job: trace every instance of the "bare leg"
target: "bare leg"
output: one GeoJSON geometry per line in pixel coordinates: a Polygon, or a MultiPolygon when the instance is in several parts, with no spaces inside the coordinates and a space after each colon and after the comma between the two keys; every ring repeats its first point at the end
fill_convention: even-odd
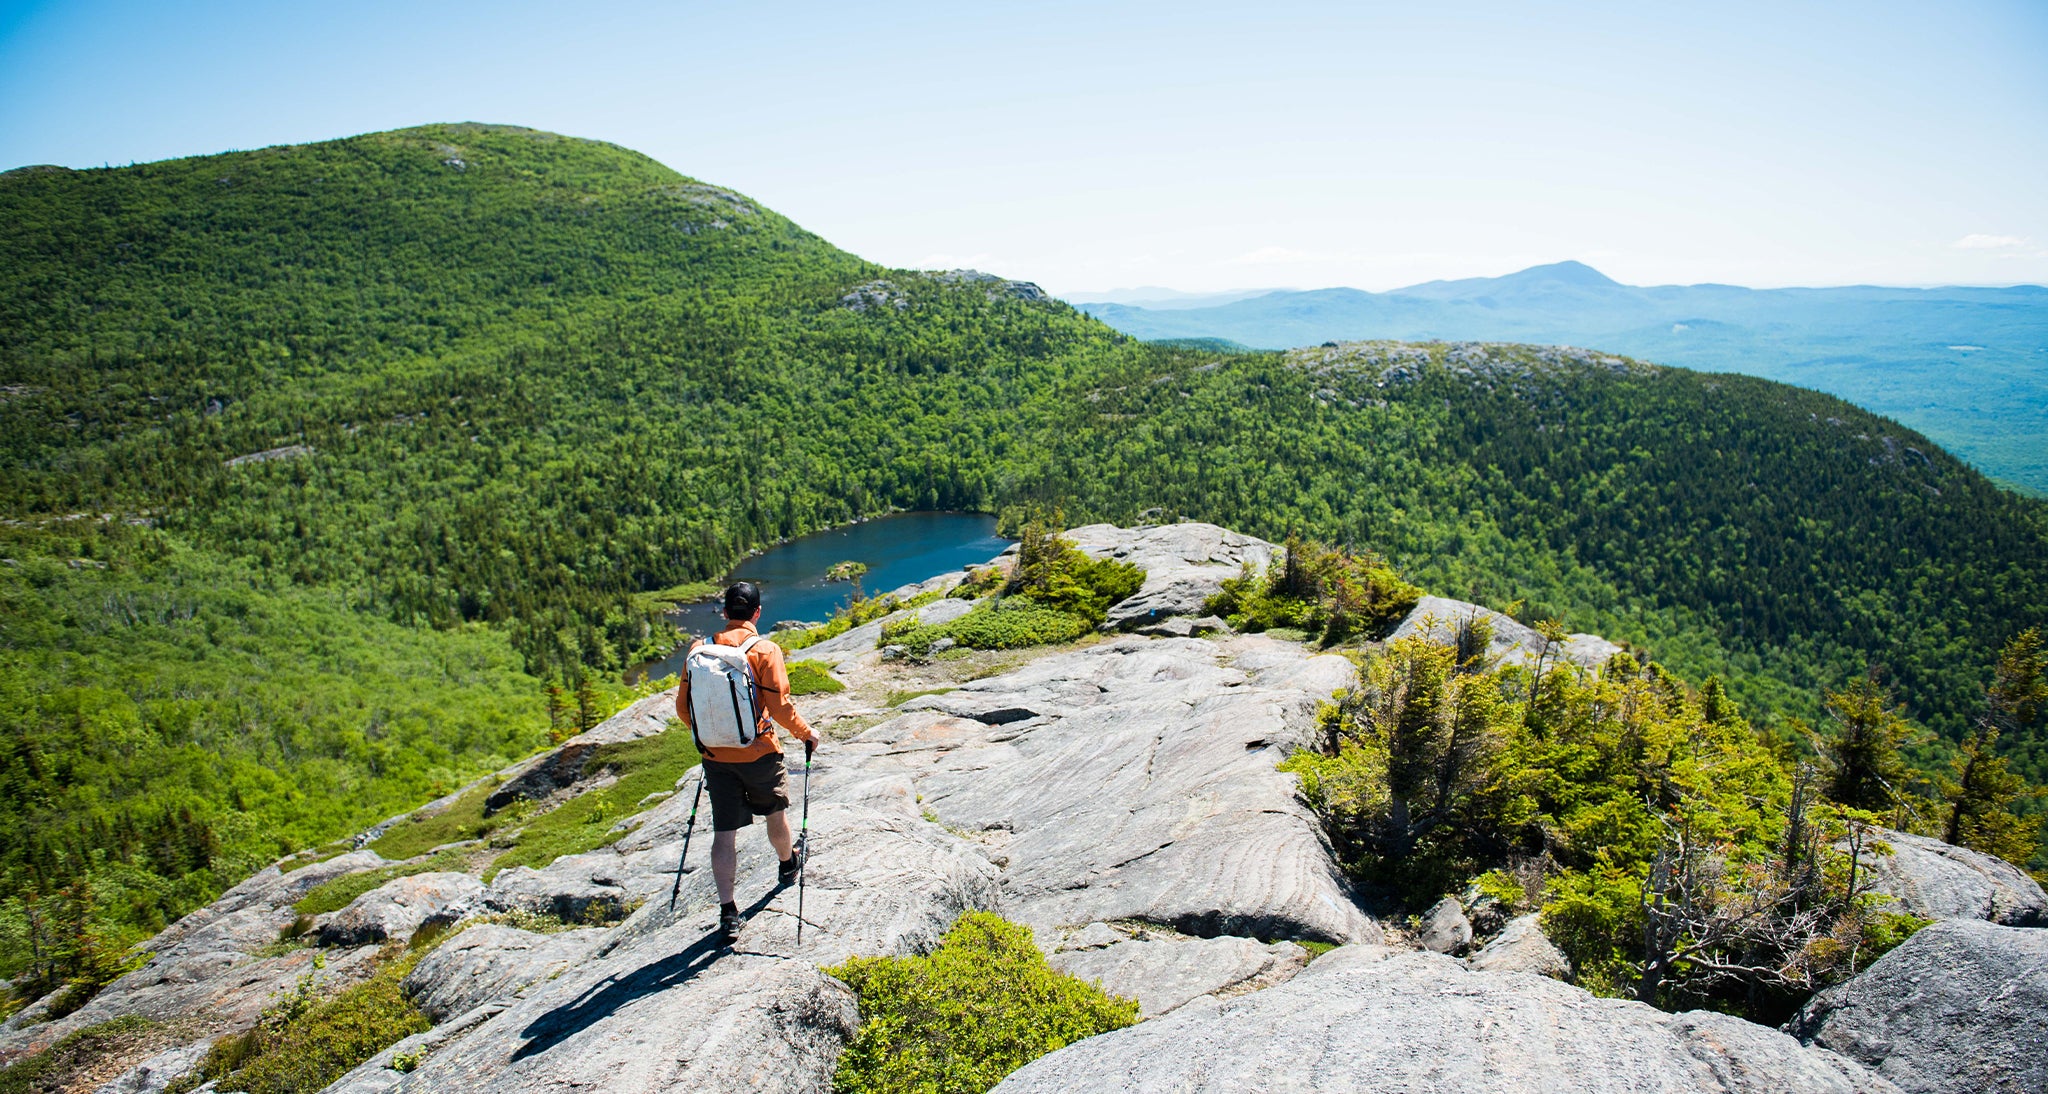
{"type": "Polygon", "coordinates": [[[734,904],[734,894],[736,867],[736,831],[719,831],[714,833],[711,855],[714,878],[721,904],[734,904]]]}
{"type": "Polygon", "coordinates": [[[794,840],[784,811],[779,811],[765,816],[767,834],[779,860],[787,860],[793,852],[794,840]]]}

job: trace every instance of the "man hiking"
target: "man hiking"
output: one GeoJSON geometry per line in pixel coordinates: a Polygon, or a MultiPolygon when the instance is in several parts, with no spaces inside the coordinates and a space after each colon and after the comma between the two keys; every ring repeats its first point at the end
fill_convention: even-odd
{"type": "Polygon", "coordinates": [[[724,613],[729,624],[709,642],[693,642],[678,684],[676,715],[692,729],[702,756],[702,781],[711,798],[714,835],[711,857],[714,879],[721,903],[720,932],[727,945],[737,940],[743,922],[734,897],[737,831],[750,825],[754,815],[765,816],[768,837],[780,860],[779,879],[783,885],[795,880],[803,863],[785,815],[789,803],[783,753],[772,724],[779,723],[805,744],[807,759],[820,740],[793,706],[783,650],[756,631],[762,611],[758,586],[742,580],[724,591],[724,613]],[[693,677],[698,687],[698,703],[692,707],[693,677]]]}

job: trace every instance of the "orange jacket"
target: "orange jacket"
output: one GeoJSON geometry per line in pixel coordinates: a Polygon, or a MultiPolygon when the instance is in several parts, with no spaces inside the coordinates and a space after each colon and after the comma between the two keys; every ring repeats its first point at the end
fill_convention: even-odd
{"type": "MultiPolygon", "coordinates": [[[[815,741],[818,737],[794,707],[783,651],[771,640],[756,642],[746,655],[755,678],[757,691],[763,712],[755,741],[743,748],[704,748],[704,758],[725,763],[745,762],[782,750],[771,723],[780,723],[800,740],[815,741]]],[[[723,645],[738,646],[757,633],[755,625],[748,621],[729,621],[729,627],[715,635],[713,640],[723,645]]],[[[689,702],[689,680],[687,672],[680,674],[676,703],[677,715],[685,726],[693,726],[693,720],[689,702]]]]}

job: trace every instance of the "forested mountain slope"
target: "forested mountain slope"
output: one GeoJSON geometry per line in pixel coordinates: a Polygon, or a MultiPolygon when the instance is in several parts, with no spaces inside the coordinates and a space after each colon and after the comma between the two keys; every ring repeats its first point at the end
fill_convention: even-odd
{"type": "Polygon", "coordinates": [[[1827,391],[1918,429],[1998,480],[2040,496],[2048,493],[2048,451],[2038,441],[2048,429],[2048,289],[2040,286],[1910,288],[1862,287],[1759,289],[1713,284],[1642,287],[1620,284],[1579,262],[1560,262],[1497,277],[1432,282],[1375,293],[1346,288],[1271,292],[1141,307],[1104,301],[1082,303],[1082,309],[1126,333],[1145,339],[1210,337],[1270,348],[1311,345],[1334,339],[1474,339],[1589,346],[1703,371],[1736,372],[1827,391]]]}
{"type": "MultiPolygon", "coordinates": [[[[111,938],[133,937],[282,851],[358,828],[546,742],[543,686],[599,677],[663,634],[644,592],[717,574],[749,547],[886,509],[1063,506],[1068,519],[1132,520],[1148,509],[1226,522],[1274,539],[1296,530],[1379,550],[1429,585],[1644,643],[1690,674],[1721,672],[1758,711],[1817,712],[1816,690],[1880,662],[1909,709],[1952,736],[1972,718],[1998,644],[2048,614],[2048,516],[1899,427],[1826,397],[1773,384],[1516,347],[1392,346],[1229,356],[1138,344],[1020,283],[884,270],[839,251],[750,200],[602,143],[504,127],[440,126],[96,172],[25,168],[0,177],[0,547],[0,791],[8,901],[0,910],[0,976],[41,915],[90,918],[111,938]]],[[[2040,777],[2041,741],[2008,740],[2040,777]]]]}

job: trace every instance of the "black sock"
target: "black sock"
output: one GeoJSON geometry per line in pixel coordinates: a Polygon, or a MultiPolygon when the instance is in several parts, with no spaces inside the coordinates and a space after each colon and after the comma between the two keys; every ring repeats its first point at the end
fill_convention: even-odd
{"type": "Polygon", "coordinates": [[[737,906],[735,902],[726,902],[721,904],[721,912],[730,915],[737,915],[738,911],[737,906]]]}

